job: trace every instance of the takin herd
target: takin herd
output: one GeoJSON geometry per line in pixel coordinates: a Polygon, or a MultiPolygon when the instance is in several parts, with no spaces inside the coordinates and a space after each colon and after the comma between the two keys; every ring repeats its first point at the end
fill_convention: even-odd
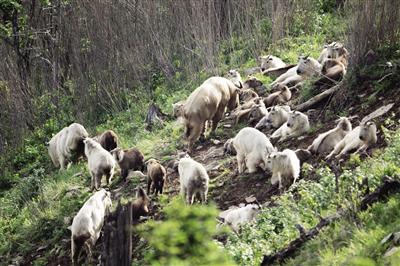
{"type": "MultiPolygon", "coordinates": [[[[187,152],[179,158],[177,165],[180,184],[180,192],[187,204],[193,204],[196,196],[201,203],[206,203],[209,183],[209,178],[205,166],[190,158],[197,140],[204,141],[206,128],[211,128],[210,136],[214,133],[220,121],[230,121],[234,124],[245,121],[249,126],[239,131],[235,137],[227,140],[224,145],[224,154],[237,155],[237,174],[254,173],[259,169],[271,173],[271,185],[277,184],[280,189],[294,183],[300,174],[301,162],[306,156],[321,155],[327,160],[332,160],[352,151],[360,152],[377,142],[377,127],[373,121],[365,121],[353,129],[349,117],[339,117],[336,127],[320,134],[307,149],[285,149],[281,151],[272,145],[271,140],[276,143],[306,135],[310,128],[307,114],[292,110],[288,104],[292,96],[292,92],[299,89],[303,81],[312,76],[318,76],[315,86],[322,87],[339,81],[346,74],[348,53],[342,44],[334,42],[325,46],[317,60],[308,56],[300,56],[297,64],[293,65],[287,64],[277,57],[271,55],[259,57],[260,67],[254,69],[266,75],[276,76],[275,80],[270,84],[273,92],[267,95],[265,88],[259,80],[251,76],[243,83],[238,71],[230,70],[225,77],[210,77],[191,93],[187,99],[173,104],[173,115],[182,122],[185,128],[184,134],[187,140],[187,152]],[[267,130],[273,134],[264,134],[262,130],[267,130]]],[[[73,161],[82,156],[86,156],[91,177],[91,191],[97,190],[85,203],[73,219],[71,230],[71,255],[73,264],[77,263],[80,251],[84,247],[90,260],[92,250],[100,234],[105,217],[109,213],[112,204],[110,192],[101,187],[101,180],[104,175],[108,186],[111,182],[118,166],[122,177],[127,183],[130,171],[135,171],[139,176],[147,178],[147,193],[140,187],[137,192],[137,199],[132,205],[134,219],[147,214],[150,201],[148,194],[162,194],[166,179],[167,172],[163,165],[155,159],[145,160],[143,154],[136,148],[124,149],[118,146],[118,136],[110,129],[98,136],[90,138],[88,133],[82,125],[73,123],[52,137],[48,145],[48,151],[54,166],[63,170],[73,161]]],[[[220,213],[219,218],[234,230],[238,230],[240,225],[253,219],[259,211],[258,203],[245,206],[231,208],[220,213]]]]}

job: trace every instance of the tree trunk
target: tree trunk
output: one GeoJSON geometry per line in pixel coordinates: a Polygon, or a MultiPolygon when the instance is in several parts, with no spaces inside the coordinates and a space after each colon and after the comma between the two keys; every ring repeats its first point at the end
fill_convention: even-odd
{"type": "Polygon", "coordinates": [[[131,228],[132,224],[132,213],[131,202],[123,206],[119,201],[116,211],[110,214],[104,227],[103,244],[103,249],[101,259],[101,265],[110,266],[131,266],[132,250],[132,232],[131,228]]]}

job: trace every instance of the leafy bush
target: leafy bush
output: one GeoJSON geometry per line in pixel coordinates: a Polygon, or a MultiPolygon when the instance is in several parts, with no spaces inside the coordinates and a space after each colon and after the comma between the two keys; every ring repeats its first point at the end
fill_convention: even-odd
{"type": "Polygon", "coordinates": [[[215,242],[212,238],[216,235],[216,222],[215,218],[217,214],[216,208],[212,206],[203,206],[199,205],[187,206],[180,198],[176,198],[164,208],[166,219],[165,221],[151,221],[142,226],[141,234],[147,239],[151,248],[145,259],[149,265],[235,265],[229,259],[222,249],[215,242]]]}
{"type": "MultiPolygon", "coordinates": [[[[263,256],[275,252],[288,245],[289,242],[298,237],[298,231],[295,224],[300,224],[307,229],[316,225],[319,221],[318,217],[322,217],[335,212],[338,207],[354,210],[359,204],[364,192],[360,187],[364,178],[368,179],[369,187],[372,192],[380,185],[383,176],[388,175],[394,178],[400,178],[400,169],[398,165],[398,155],[400,151],[400,130],[390,133],[391,145],[379,156],[357,163],[360,165],[353,169],[345,169],[339,178],[339,188],[335,184],[335,177],[328,167],[322,167],[316,170],[316,174],[319,178],[318,182],[301,180],[282,195],[273,199],[274,206],[263,209],[256,221],[243,227],[241,233],[229,235],[226,248],[238,264],[245,265],[259,265],[263,256]]],[[[292,265],[322,265],[314,256],[306,256],[303,260],[309,260],[308,263],[300,263],[292,265]]],[[[302,177],[311,174],[312,169],[306,165],[302,170],[302,177]]],[[[335,234],[343,235],[341,226],[335,234]]],[[[359,256],[366,256],[373,255],[367,251],[359,256]]],[[[368,244],[371,248],[379,238],[368,244]]],[[[341,241],[337,239],[336,242],[332,241],[332,246],[341,241]]],[[[314,249],[310,248],[310,252],[318,252],[314,249]]],[[[332,247],[326,251],[328,255],[330,250],[334,250],[332,247]]],[[[383,231],[379,233],[379,236],[388,231],[383,231]]],[[[347,264],[343,261],[337,265],[347,264]]],[[[349,250],[357,250],[349,246],[349,250]]],[[[330,262],[329,258],[323,261],[330,262]]],[[[351,236],[345,235],[344,239],[351,236]]]]}

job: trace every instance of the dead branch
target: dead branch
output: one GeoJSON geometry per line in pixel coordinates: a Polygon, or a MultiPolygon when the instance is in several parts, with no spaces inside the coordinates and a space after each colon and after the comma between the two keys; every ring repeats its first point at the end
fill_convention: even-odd
{"type": "Polygon", "coordinates": [[[338,91],[341,86],[341,83],[338,84],[323,92],[313,97],[307,101],[294,107],[295,110],[300,111],[304,111],[310,108],[316,104],[320,102],[328,97],[337,91],[338,91]]]}
{"type": "MultiPolygon", "coordinates": [[[[261,265],[270,265],[277,262],[281,263],[285,260],[291,257],[309,240],[317,236],[320,230],[334,222],[345,215],[351,211],[350,209],[339,209],[336,213],[325,218],[321,218],[319,223],[314,227],[306,232],[300,224],[296,226],[300,233],[300,236],[296,239],[289,243],[287,247],[282,249],[274,254],[264,256],[263,260],[261,265]]],[[[382,185],[376,189],[373,193],[366,195],[362,200],[360,204],[359,209],[361,211],[365,210],[372,204],[388,197],[388,195],[395,193],[400,191],[400,181],[394,180],[389,177],[384,177],[384,181],[382,185]]]]}
{"type": "Polygon", "coordinates": [[[388,112],[394,105],[394,103],[392,103],[387,105],[386,105],[379,108],[373,112],[366,116],[362,119],[361,123],[365,123],[366,122],[382,115],[388,112]]]}
{"type": "Polygon", "coordinates": [[[370,205],[385,198],[390,194],[400,190],[400,181],[391,179],[390,177],[384,177],[384,179],[383,184],[372,193],[365,196],[361,202],[359,209],[362,211],[367,209],[370,205]]]}

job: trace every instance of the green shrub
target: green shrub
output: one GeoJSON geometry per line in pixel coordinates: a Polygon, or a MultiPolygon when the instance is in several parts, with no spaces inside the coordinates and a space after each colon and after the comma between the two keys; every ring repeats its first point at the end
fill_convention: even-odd
{"type": "Polygon", "coordinates": [[[149,265],[235,265],[229,259],[222,249],[213,239],[216,234],[216,219],[217,211],[214,206],[208,206],[196,205],[188,206],[179,198],[175,198],[172,202],[165,206],[164,210],[166,217],[166,221],[151,221],[142,226],[141,233],[147,240],[151,248],[145,257],[146,261],[149,265]]]}

